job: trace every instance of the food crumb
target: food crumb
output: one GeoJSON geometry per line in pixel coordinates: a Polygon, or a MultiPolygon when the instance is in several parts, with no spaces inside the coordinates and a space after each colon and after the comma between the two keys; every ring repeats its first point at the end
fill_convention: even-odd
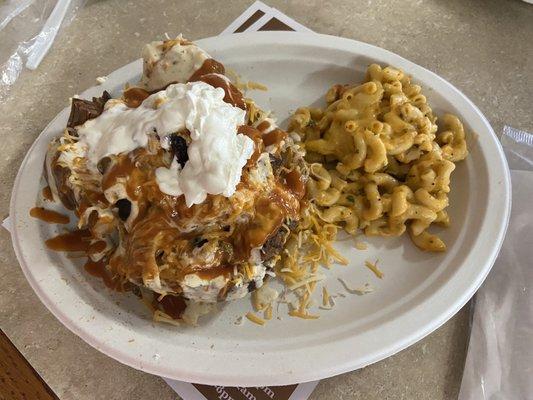
{"type": "Polygon", "coordinates": [[[129,338],[128,343],[131,343],[135,341],[135,339],[130,339],[129,338]]]}
{"type": "Polygon", "coordinates": [[[312,320],[320,318],[319,317],[319,315],[312,315],[307,312],[308,311],[297,310],[293,310],[289,312],[289,314],[290,316],[299,318],[304,319],[308,319],[312,320]]]}
{"type": "Polygon", "coordinates": [[[363,242],[357,241],[355,244],[355,248],[359,250],[366,250],[368,249],[368,245],[367,244],[363,242]]]}
{"type": "Polygon", "coordinates": [[[139,37],[140,37],[140,33],[138,32],[134,32],[134,36],[139,37]]]}
{"type": "Polygon", "coordinates": [[[265,320],[271,320],[272,318],[272,305],[270,304],[264,311],[263,316],[265,320]]]}
{"type": "Polygon", "coordinates": [[[107,76],[100,76],[96,78],[96,80],[98,84],[102,84],[107,80],[107,76]]]}
{"type": "Polygon", "coordinates": [[[254,323],[258,325],[263,325],[265,324],[265,320],[259,317],[255,314],[251,312],[249,312],[245,315],[247,319],[254,323]]]}
{"type": "Polygon", "coordinates": [[[322,306],[325,307],[330,303],[330,296],[325,285],[322,288],[322,306]]]}
{"type": "Polygon", "coordinates": [[[374,290],[369,283],[365,283],[363,286],[356,288],[352,288],[348,285],[344,279],[340,278],[338,278],[339,281],[343,286],[346,291],[351,294],[363,295],[365,294],[372,293],[374,290]]]}

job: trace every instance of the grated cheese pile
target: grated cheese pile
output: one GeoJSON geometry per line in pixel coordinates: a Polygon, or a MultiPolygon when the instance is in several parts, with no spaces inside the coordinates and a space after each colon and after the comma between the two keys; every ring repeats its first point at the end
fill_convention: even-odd
{"type": "Polygon", "coordinates": [[[347,264],[348,260],[339,253],[333,246],[339,227],[331,223],[326,223],[321,219],[315,206],[311,203],[303,212],[302,219],[298,227],[290,232],[283,252],[275,268],[276,275],[280,277],[289,290],[295,291],[299,299],[297,307],[289,303],[289,316],[305,319],[316,319],[320,316],[310,314],[309,309],[311,305],[311,296],[316,287],[317,283],[325,279],[325,275],[319,272],[320,265],[330,269],[333,263],[347,264]]]}
{"type": "Polygon", "coordinates": [[[382,271],[380,270],[379,269],[377,265],[378,264],[378,260],[377,260],[373,263],[372,264],[369,260],[365,261],[365,266],[369,269],[380,279],[382,279],[384,275],[382,271]]]}

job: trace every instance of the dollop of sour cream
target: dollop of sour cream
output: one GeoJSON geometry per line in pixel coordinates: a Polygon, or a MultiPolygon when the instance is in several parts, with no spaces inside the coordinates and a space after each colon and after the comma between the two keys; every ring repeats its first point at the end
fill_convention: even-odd
{"type": "Polygon", "coordinates": [[[202,82],[193,82],[184,84],[174,84],[150,96],[138,108],[130,108],[117,99],[108,101],[102,114],[77,128],[79,138],[78,145],[84,149],[88,161],[94,166],[105,156],[128,152],[140,147],[147,147],[149,134],[158,133],[163,149],[169,147],[169,135],[187,129],[191,138],[187,151],[189,159],[182,169],[175,158],[169,168],[160,167],[155,170],[156,180],[161,191],[169,195],[176,196],[184,195],[188,207],[202,203],[209,194],[221,194],[228,197],[234,194],[241,177],[242,169],[254,151],[254,143],[249,137],[237,133],[237,128],[245,123],[245,111],[223,101],[224,90],[202,82]]]}

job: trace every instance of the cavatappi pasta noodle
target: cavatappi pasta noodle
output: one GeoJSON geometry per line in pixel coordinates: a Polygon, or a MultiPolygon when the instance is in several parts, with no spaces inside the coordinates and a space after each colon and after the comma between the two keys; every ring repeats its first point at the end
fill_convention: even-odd
{"type": "MultiPolygon", "coordinates": [[[[449,205],[450,177],[456,162],[464,160],[468,153],[463,125],[455,115],[445,114],[438,122],[419,85],[413,84],[409,76],[399,69],[374,64],[369,66],[364,83],[356,85],[334,85],[326,94],[327,107],[323,109],[305,107],[298,109],[292,117],[289,128],[290,135],[297,135],[306,153],[310,178],[307,183],[308,213],[302,224],[311,227],[311,231],[301,228],[316,243],[322,245],[318,255],[311,256],[310,262],[324,261],[324,250],[341,262],[343,257],[336,254],[329,241],[334,239],[338,228],[342,228],[348,233],[354,235],[361,229],[367,236],[400,236],[407,231],[415,245],[424,250],[437,252],[446,250],[445,242],[427,230],[432,225],[448,226],[450,222],[446,209],[449,205]]],[[[290,257],[286,264],[290,266],[290,257]]]]}

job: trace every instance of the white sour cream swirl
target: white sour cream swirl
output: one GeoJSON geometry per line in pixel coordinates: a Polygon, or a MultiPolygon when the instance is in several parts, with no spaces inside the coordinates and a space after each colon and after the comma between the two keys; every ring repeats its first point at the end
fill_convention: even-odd
{"type": "Polygon", "coordinates": [[[185,84],[174,84],[150,96],[138,108],[129,108],[123,102],[116,100],[108,101],[102,114],[77,128],[79,139],[78,145],[85,150],[86,157],[94,167],[101,158],[109,155],[129,152],[140,147],[146,147],[148,143],[148,134],[156,132],[160,138],[162,147],[168,148],[168,135],[186,129],[190,131],[191,141],[187,150],[189,158],[182,170],[175,158],[169,168],[157,168],[156,179],[160,190],[164,193],[175,196],[184,195],[188,207],[203,202],[208,194],[221,194],[227,197],[233,195],[240,180],[243,168],[254,151],[254,143],[249,137],[237,133],[237,128],[245,122],[245,111],[223,101],[225,91],[202,82],[192,82],[185,84]]]}

